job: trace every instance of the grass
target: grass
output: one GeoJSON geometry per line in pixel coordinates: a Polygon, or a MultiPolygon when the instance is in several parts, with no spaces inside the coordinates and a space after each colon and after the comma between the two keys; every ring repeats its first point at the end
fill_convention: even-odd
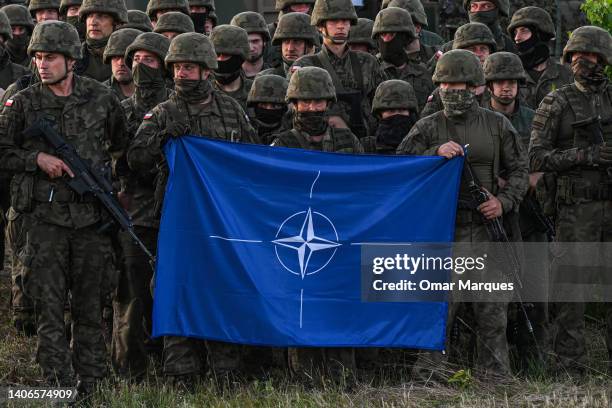
{"type": "MultiPolygon", "coordinates": [[[[553,375],[532,370],[526,378],[513,378],[500,382],[482,380],[468,371],[460,372],[458,367],[450,367],[446,374],[454,380],[443,384],[410,382],[409,359],[400,351],[382,353],[382,367],[358,372],[356,377],[341,381],[320,376],[307,384],[294,379],[284,371],[263,374],[260,378],[220,380],[208,377],[197,385],[195,392],[190,393],[167,384],[160,373],[159,363],[152,360],[149,377],[141,384],[129,384],[112,375],[103,383],[101,389],[91,398],[90,405],[97,407],[146,408],[186,407],[382,407],[597,407],[612,407],[612,378],[605,371],[606,353],[602,321],[598,319],[587,318],[588,337],[589,374],[578,382],[563,373],[553,375]]],[[[42,386],[40,373],[34,359],[36,341],[22,336],[11,327],[9,305],[10,277],[0,274],[0,386],[42,386]]],[[[7,406],[45,406],[44,404],[16,405],[7,406]]]]}

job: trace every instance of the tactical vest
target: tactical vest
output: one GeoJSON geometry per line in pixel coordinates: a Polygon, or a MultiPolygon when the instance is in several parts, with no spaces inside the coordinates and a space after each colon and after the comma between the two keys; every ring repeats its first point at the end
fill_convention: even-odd
{"type": "MultiPolygon", "coordinates": [[[[348,129],[334,128],[329,128],[329,131],[322,140],[322,151],[327,152],[333,152],[354,153],[354,143],[353,134],[348,129]]],[[[312,150],[310,142],[306,139],[307,138],[294,128],[278,135],[278,137],[286,147],[301,148],[307,150],[312,150]]]]}

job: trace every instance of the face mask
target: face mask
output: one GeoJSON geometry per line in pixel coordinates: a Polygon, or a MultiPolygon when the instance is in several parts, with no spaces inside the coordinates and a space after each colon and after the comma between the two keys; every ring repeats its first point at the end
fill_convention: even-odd
{"type": "Polygon", "coordinates": [[[5,57],[7,57],[7,62],[8,60],[8,53],[6,49],[6,47],[4,43],[0,43],[0,65],[4,65],[2,64],[4,61],[5,57]]]}
{"type": "Polygon", "coordinates": [[[198,103],[207,99],[212,94],[212,86],[209,80],[203,80],[175,79],[175,89],[178,96],[190,103],[198,103]]]}
{"type": "Polygon", "coordinates": [[[233,82],[239,77],[241,68],[243,62],[243,58],[236,55],[232,55],[228,60],[224,61],[218,61],[218,68],[215,72],[215,78],[220,84],[225,85],[233,82]]]}
{"type": "Polygon", "coordinates": [[[76,16],[67,16],[66,18],[66,22],[74,26],[77,30],[80,38],[84,38],[85,36],[86,28],[85,24],[81,22],[78,15],[76,16]]]}
{"type": "Polygon", "coordinates": [[[107,43],[108,43],[109,37],[105,37],[107,38],[100,39],[96,39],[86,38],[86,42],[89,48],[96,49],[100,49],[106,47],[107,43]]]}
{"type": "Polygon", "coordinates": [[[263,123],[271,125],[279,123],[282,120],[283,116],[287,110],[286,108],[276,109],[268,109],[257,106],[254,109],[256,118],[263,123]]]}
{"type": "Polygon", "coordinates": [[[208,17],[208,13],[191,13],[191,18],[194,24],[195,32],[203,34],[205,33],[205,24],[206,20],[208,17]]]}
{"type": "Polygon", "coordinates": [[[416,122],[416,117],[413,113],[409,116],[397,114],[385,119],[381,119],[376,132],[376,145],[395,149],[401,142],[409,132],[416,122]]]}
{"type": "Polygon", "coordinates": [[[14,35],[13,38],[9,40],[5,43],[6,47],[13,56],[17,61],[21,61],[27,57],[27,47],[30,40],[30,36],[26,34],[20,35],[14,35]]]}
{"type": "Polygon", "coordinates": [[[499,8],[494,10],[487,11],[481,12],[469,13],[469,22],[476,22],[484,24],[488,26],[491,26],[498,21],[499,8]]]}
{"type": "Polygon", "coordinates": [[[603,84],[607,83],[607,77],[604,72],[605,66],[600,63],[594,63],[582,58],[580,58],[571,63],[571,68],[574,75],[575,81],[588,90],[595,92],[599,90],[603,84]]]}
{"type": "Polygon", "coordinates": [[[137,87],[142,88],[161,88],[165,86],[165,81],[163,76],[163,72],[161,68],[152,68],[145,64],[139,63],[141,64],[136,64],[133,68],[133,77],[134,83],[137,87]]]}
{"type": "Polygon", "coordinates": [[[472,91],[465,89],[444,89],[440,88],[440,97],[444,107],[444,111],[447,117],[460,116],[469,110],[475,102],[475,97],[472,91]]]}
{"type": "Polygon", "coordinates": [[[405,46],[407,42],[405,36],[397,33],[393,39],[388,42],[384,42],[381,37],[378,37],[379,50],[381,54],[382,59],[386,62],[390,63],[396,66],[400,66],[407,62],[408,57],[405,50],[405,46]]]}
{"type": "Polygon", "coordinates": [[[325,111],[319,111],[299,112],[299,111],[295,113],[294,120],[294,127],[299,130],[307,133],[307,134],[315,136],[323,134],[327,130],[328,126],[325,115],[325,111]]]}

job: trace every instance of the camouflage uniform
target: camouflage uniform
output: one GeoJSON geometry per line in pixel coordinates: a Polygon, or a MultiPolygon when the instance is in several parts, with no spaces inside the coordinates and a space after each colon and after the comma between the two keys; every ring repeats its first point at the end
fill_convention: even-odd
{"type": "Polygon", "coordinates": [[[463,0],[463,5],[468,14],[470,22],[479,22],[487,25],[493,34],[497,45],[496,47],[498,51],[503,51],[516,52],[516,48],[513,40],[505,33],[503,31],[500,24],[500,18],[507,17],[509,16],[509,0],[492,0],[491,2],[497,6],[497,9],[491,12],[482,12],[472,13],[469,11],[471,2],[477,0],[463,0]]]}
{"type": "Polygon", "coordinates": [[[191,16],[194,22],[195,30],[196,32],[204,34],[209,35],[210,33],[205,32],[205,25],[207,20],[210,19],[212,22],[213,29],[217,24],[218,19],[215,13],[215,4],[214,0],[189,0],[189,7],[206,7],[207,12],[203,13],[197,12],[199,13],[191,12],[191,16]]]}
{"type": "Polygon", "coordinates": [[[25,6],[18,4],[13,4],[2,7],[0,10],[6,14],[10,22],[10,26],[22,26],[26,28],[26,34],[15,36],[5,44],[12,62],[26,67],[30,66],[31,60],[27,52],[27,48],[34,25],[28,10],[25,6]]]}
{"type": "MultiPolygon", "coordinates": [[[[325,46],[316,54],[303,56],[294,63],[288,75],[301,67],[312,66],[323,68],[331,75],[336,92],[337,102],[331,108],[329,114],[342,116],[353,133],[360,138],[368,136],[375,125],[375,120],[371,115],[371,100],[378,85],[385,79],[383,71],[375,57],[367,53],[351,51],[346,44],[344,54],[339,57],[332,52],[325,46]]],[[[311,19],[311,25],[319,27],[328,19],[349,19],[353,25],[357,23],[357,16],[351,2],[347,0],[337,0],[323,1],[319,0],[315,4],[311,19]]]]}
{"type": "MultiPolygon", "coordinates": [[[[248,57],[249,51],[248,35],[246,31],[239,27],[227,25],[221,25],[214,28],[210,38],[217,54],[224,54],[240,58],[244,61],[248,57]]],[[[239,78],[241,82],[239,89],[231,92],[225,91],[219,80],[220,73],[215,71],[215,80],[213,84],[215,89],[220,91],[231,97],[237,101],[246,112],[247,106],[247,98],[253,82],[252,80],[246,78],[241,68],[239,66],[239,78]]]]}
{"type": "Polygon", "coordinates": [[[389,7],[396,7],[403,8],[411,14],[412,20],[416,28],[417,24],[421,26],[421,31],[417,34],[421,45],[420,52],[421,61],[426,62],[434,55],[438,47],[442,46],[445,42],[444,39],[437,34],[433,32],[425,30],[428,24],[427,16],[420,0],[392,0],[387,2],[389,7]]]}
{"type": "MultiPolygon", "coordinates": [[[[160,167],[166,172],[161,149],[169,137],[178,137],[188,134],[217,139],[257,143],[259,140],[246,115],[238,103],[230,97],[211,88],[210,79],[197,81],[197,93],[190,91],[185,95],[181,90],[180,80],[175,79],[177,92],[170,96],[168,100],[158,105],[145,115],[128,152],[128,163],[132,171],[138,174],[148,174],[160,167]],[[210,103],[202,104],[208,97],[212,98],[210,103]]],[[[200,356],[203,342],[199,340],[179,337],[165,337],[164,342],[164,374],[170,376],[193,376],[202,371],[200,356]]],[[[171,70],[174,62],[194,62],[207,69],[217,69],[216,55],[211,42],[205,35],[197,33],[184,33],[174,38],[165,60],[167,69],[171,70]]],[[[209,363],[219,374],[239,368],[242,350],[241,346],[211,341],[206,341],[209,363]]],[[[157,187],[163,192],[164,184],[157,187]]]]}
{"type": "Polygon", "coordinates": [[[349,33],[349,37],[347,42],[349,45],[353,44],[357,44],[364,45],[368,48],[368,52],[375,55],[377,50],[377,46],[376,42],[372,38],[372,32],[374,21],[366,18],[359,18],[357,24],[352,26],[349,33]]]}
{"type": "Polygon", "coordinates": [[[187,15],[190,15],[189,6],[188,0],[150,0],[147,4],[146,12],[151,21],[156,23],[158,19],[157,14],[159,12],[163,12],[176,11],[181,12],[187,15]]]}
{"type": "MultiPolygon", "coordinates": [[[[569,63],[574,52],[598,53],[598,64],[586,63],[593,73],[584,70],[582,60],[572,68],[576,79],[573,83],[560,88],[547,95],[542,101],[534,118],[529,155],[531,171],[557,172],[556,207],[556,242],[611,242],[612,208],[611,176],[605,170],[612,164],[610,144],[612,140],[612,87],[602,70],[612,62],[612,38],[607,31],[597,27],[586,26],[575,30],[564,50],[563,61],[569,63]],[[600,117],[601,140],[591,127],[572,126],[576,122],[600,117]]],[[[556,336],[554,346],[560,365],[570,371],[584,371],[586,360],[584,310],[584,303],[556,303],[555,309],[556,336]]],[[[555,260],[555,272],[581,273],[581,254],[568,251],[568,256],[555,260]]],[[[607,303],[607,341],[609,356],[612,357],[612,307],[607,303]]]]}
{"type": "MultiPolygon", "coordinates": [[[[275,5],[275,9],[278,13],[278,21],[268,24],[268,30],[271,37],[274,38],[280,20],[283,15],[289,13],[289,7],[293,4],[310,4],[314,6],[315,0],[276,0],[275,5]]],[[[264,58],[266,63],[271,67],[277,67],[282,65],[282,56],[280,44],[273,44],[273,46],[269,47],[264,58]]]]}
{"type": "MultiPolygon", "coordinates": [[[[260,61],[264,61],[260,72],[271,67],[265,62],[264,57],[270,45],[271,38],[265,19],[259,13],[248,11],[237,14],[233,17],[230,23],[230,25],[236,26],[244,29],[248,35],[254,34],[258,34],[261,36],[263,43],[263,47],[260,61]]],[[[249,79],[254,79],[255,75],[246,77],[249,79]]]]}
{"type": "Polygon", "coordinates": [[[188,32],[195,32],[195,30],[193,22],[189,16],[181,12],[171,11],[173,12],[168,12],[159,17],[155,27],[154,32],[162,34],[166,32],[170,32],[180,34],[188,32]]]}
{"type": "MultiPolygon", "coordinates": [[[[524,50],[522,44],[517,45],[520,57],[523,61],[523,65],[527,71],[528,75],[525,82],[521,87],[521,96],[527,105],[533,109],[537,108],[544,97],[549,93],[573,81],[571,71],[568,66],[562,65],[549,56],[549,40],[555,36],[555,28],[549,14],[544,10],[537,7],[526,7],[519,10],[513,15],[507,32],[513,37],[517,27],[528,27],[532,32],[532,36],[536,40],[533,45],[524,50]],[[533,69],[543,63],[547,64],[545,69],[540,71],[533,69]]],[[[524,44],[530,44],[529,40],[524,44]]]]}
{"type": "Polygon", "coordinates": [[[438,30],[437,32],[447,41],[452,41],[456,30],[461,26],[469,22],[468,16],[466,11],[462,6],[461,2],[454,0],[438,0],[439,21],[438,30]]]}
{"type": "Polygon", "coordinates": [[[79,34],[81,41],[85,40],[86,30],[85,23],[81,22],[78,15],[74,16],[67,16],[68,9],[73,6],[78,6],[79,8],[82,4],[82,0],[61,0],[59,9],[60,19],[69,23],[73,25],[77,30],[79,34]]]}
{"type": "Polygon", "coordinates": [[[140,10],[128,10],[128,22],[119,28],[132,28],[137,29],[143,32],[149,32],[153,31],[153,26],[149,17],[146,13],[140,10]]]}
{"type": "Polygon", "coordinates": [[[252,123],[257,130],[259,138],[263,144],[268,144],[272,143],[274,134],[279,133],[289,128],[286,117],[288,113],[285,99],[288,83],[285,78],[275,75],[259,75],[255,78],[247,99],[248,113],[252,123]],[[279,116],[278,120],[271,123],[258,118],[258,110],[257,103],[271,103],[283,106],[284,114],[279,116]]]}
{"type": "MultiPolygon", "coordinates": [[[[114,325],[111,355],[113,366],[119,373],[126,376],[141,377],[146,373],[147,361],[147,349],[153,348],[156,344],[150,338],[152,331],[152,299],[149,287],[153,273],[147,258],[127,233],[120,233],[119,239],[123,256],[123,266],[120,270],[117,291],[114,300],[114,325]]],[[[165,87],[165,71],[163,65],[171,41],[162,35],[155,33],[142,33],[125,49],[126,64],[132,68],[134,73],[135,93],[121,103],[126,116],[129,140],[133,140],[145,114],[159,104],[167,100],[172,91],[165,87]],[[157,70],[139,65],[134,67],[132,62],[134,53],[139,50],[148,51],[156,55],[163,66],[157,70]]],[[[138,235],[150,250],[155,253],[159,221],[154,200],[156,172],[135,172],[131,171],[121,179],[121,193],[127,200],[126,210],[129,213],[138,235]]]]}
{"type": "MultiPolygon", "coordinates": [[[[21,133],[42,113],[55,119],[58,129],[83,157],[96,165],[117,159],[123,154],[125,141],[125,124],[119,101],[106,87],[95,81],[75,75],[72,93],[67,97],[56,97],[45,84],[38,83],[19,93],[6,103],[0,119],[0,154],[3,170],[14,173],[12,184],[12,207],[27,219],[26,244],[18,255],[24,266],[24,289],[35,301],[38,314],[38,339],[37,358],[47,382],[67,386],[72,384],[73,366],[80,380],[80,389],[91,389],[91,385],[106,374],[105,351],[101,328],[101,297],[111,289],[114,279],[113,253],[109,236],[98,233],[98,228],[108,220],[104,211],[92,195],[76,196],[62,179],[51,179],[38,168],[36,161],[39,152],[54,153],[42,138],[25,139],[21,133]],[[72,357],[64,332],[64,305],[70,292],[72,311],[72,357]]],[[[71,24],[57,21],[47,21],[36,26],[28,50],[31,55],[37,51],[61,53],[73,59],[80,58],[80,44],[77,31],[71,24]]]]}
{"type": "MultiPolygon", "coordinates": [[[[485,188],[498,198],[502,205],[505,218],[517,212],[521,200],[528,187],[526,153],[516,132],[506,117],[480,107],[473,101],[462,114],[448,114],[444,110],[418,121],[398,148],[398,154],[435,155],[441,145],[452,139],[461,145],[470,144],[470,159],[476,174],[485,188]],[[509,183],[503,188],[498,188],[497,177],[503,171],[509,183]]],[[[506,334],[507,300],[502,295],[497,303],[472,303],[464,305],[473,309],[476,319],[478,367],[489,373],[506,375],[510,372],[506,334]]],[[[462,82],[473,86],[485,82],[480,62],[471,52],[464,50],[453,50],[443,55],[438,63],[434,77],[434,82],[462,82]]],[[[455,231],[455,242],[486,242],[490,240],[485,227],[477,210],[461,203],[471,201],[467,184],[463,179],[460,189],[455,231]]],[[[458,304],[451,302],[449,324],[452,324],[458,304]]],[[[416,362],[415,373],[421,374],[422,363],[416,362]]],[[[424,353],[436,360],[442,359],[440,354],[424,353]]],[[[459,91],[447,91],[451,94],[459,91]]]]}
{"type": "MultiPolygon", "coordinates": [[[[103,63],[109,65],[113,57],[123,57],[127,48],[141,32],[139,30],[128,28],[123,28],[113,32],[109,38],[108,43],[105,48],[103,55],[103,63]]],[[[124,95],[119,84],[113,76],[103,83],[107,86],[110,87],[119,99],[121,101],[129,97],[129,95],[124,95]]]]}
{"type": "Polygon", "coordinates": [[[36,12],[39,10],[49,9],[53,9],[57,10],[59,16],[60,0],[30,0],[28,5],[28,9],[33,19],[36,19],[36,12]]]}
{"type": "MultiPolygon", "coordinates": [[[[87,38],[82,45],[82,58],[75,67],[75,72],[82,76],[89,77],[98,81],[103,82],[111,78],[112,74],[111,67],[103,62],[103,52],[109,38],[98,40],[87,38]]],[[[101,13],[113,16],[115,27],[128,22],[127,10],[123,0],[84,0],[79,12],[79,17],[82,22],[86,22],[87,15],[93,13],[101,13]]]]}
{"type": "MultiPolygon", "coordinates": [[[[377,56],[381,62],[381,66],[389,79],[397,79],[405,81],[411,84],[415,92],[420,110],[425,106],[428,96],[433,92],[434,88],[430,73],[425,65],[421,63],[418,56],[416,59],[408,57],[406,58],[403,66],[397,66],[390,62],[384,60],[385,56],[382,53],[377,56]]],[[[389,7],[379,12],[376,18],[372,34],[373,38],[379,42],[379,48],[383,38],[379,38],[380,34],[387,33],[403,34],[407,36],[409,41],[416,38],[416,34],[410,13],[403,9],[395,7],[389,7]]]]}
{"type": "Polygon", "coordinates": [[[22,66],[11,62],[9,53],[6,48],[6,41],[12,39],[12,30],[8,18],[4,12],[0,11],[0,36],[3,38],[4,44],[0,44],[0,88],[5,89],[12,83],[22,76],[30,72],[28,69],[22,66]]]}

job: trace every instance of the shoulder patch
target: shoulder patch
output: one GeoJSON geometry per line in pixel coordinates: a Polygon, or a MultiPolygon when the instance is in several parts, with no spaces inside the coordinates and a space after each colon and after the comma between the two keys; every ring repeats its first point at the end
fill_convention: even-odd
{"type": "Polygon", "coordinates": [[[10,107],[13,105],[14,101],[13,99],[8,99],[5,103],[5,105],[3,106],[10,107]]]}
{"type": "Polygon", "coordinates": [[[148,112],[144,115],[143,120],[147,120],[151,118],[153,116],[152,112],[148,112]]]}

